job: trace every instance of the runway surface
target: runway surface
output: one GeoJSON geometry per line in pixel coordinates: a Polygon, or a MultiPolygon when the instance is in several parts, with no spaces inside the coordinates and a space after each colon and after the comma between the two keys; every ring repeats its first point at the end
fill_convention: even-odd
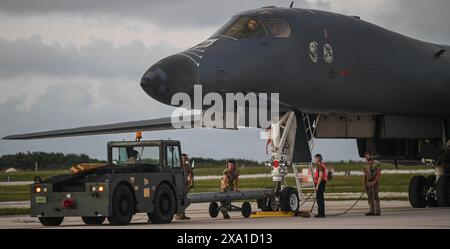
{"type": "MultiPolygon", "coordinates": [[[[450,228],[450,208],[438,208],[412,209],[407,201],[382,201],[382,208],[383,212],[381,217],[367,217],[363,215],[367,210],[367,201],[362,201],[348,214],[340,216],[331,216],[345,210],[352,205],[355,201],[329,201],[327,204],[327,211],[330,216],[324,219],[293,217],[254,218],[244,219],[239,212],[230,213],[233,219],[229,220],[223,220],[219,214],[219,218],[210,218],[208,212],[208,204],[195,204],[189,207],[187,214],[192,218],[191,220],[177,221],[175,220],[170,224],[159,225],[147,223],[147,218],[146,214],[136,214],[131,225],[117,227],[109,225],[107,221],[102,225],[98,226],[85,226],[82,222],[80,218],[65,218],[62,226],[58,227],[64,229],[97,228],[108,229],[112,228],[127,229],[231,229],[235,228],[244,229],[281,229],[285,228],[314,229],[326,228],[337,229],[341,228],[356,229],[374,228],[389,229],[403,228],[410,229],[427,228],[446,229],[450,228]]],[[[6,229],[23,228],[35,229],[44,228],[39,222],[37,218],[33,218],[25,216],[0,217],[0,228],[6,229]]],[[[309,208],[305,206],[301,210],[308,210],[309,208]]],[[[256,209],[255,203],[253,204],[254,211],[256,209]]]]}

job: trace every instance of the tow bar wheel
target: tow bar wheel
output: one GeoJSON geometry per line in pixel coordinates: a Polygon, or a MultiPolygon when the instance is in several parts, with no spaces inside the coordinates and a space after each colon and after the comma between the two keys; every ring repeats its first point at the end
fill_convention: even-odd
{"type": "Polygon", "coordinates": [[[280,205],[281,211],[287,212],[291,211],[292,212],[297,212],[299,209],[299,199],[297,190],[291,187],[287,187],[281,191],[280,196],[280,205]]]}
{"type": "Polygon", "coordinates": [[[209,206],[209,213],[210,217],[215,218],[218,216],[219,212],[219,205],[215,202],[211,202],[209,206]]]}
{"type": "Polygon", "coordinates": [[[241,211],[244,218],[249,218],[251,215],[252,211],[251,204],[248,202],[244,202],[242,205],[241,211]]]}

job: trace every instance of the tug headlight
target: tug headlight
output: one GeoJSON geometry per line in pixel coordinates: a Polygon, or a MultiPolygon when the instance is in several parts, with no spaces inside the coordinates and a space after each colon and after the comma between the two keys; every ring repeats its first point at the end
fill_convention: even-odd
{"type": "Polygon", "coordinates": [[[103,185],[99,185],[98,184],[90,186],[90,191],[93,193],[104,192],[105,188],[103,185]]]}
{"type": "Polygon", "coordinates": [[[35,193],[41,193],[42,192],[42,188],[40,186],[36,186],[34,190],[35,193]]]}

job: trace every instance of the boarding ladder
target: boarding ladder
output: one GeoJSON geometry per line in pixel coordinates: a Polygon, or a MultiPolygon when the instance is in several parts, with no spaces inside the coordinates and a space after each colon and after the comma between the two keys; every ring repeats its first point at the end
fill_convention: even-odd
{"type": "MultiPolygon", "coordinates": [[[[313,177],[314,167],[312,162],[307,163],[300,163],[292,164],[294,176],[296,183],[300,201],[305,203],[305,195],[304,191],[308,191],[312,190],[315,195],[315,187],[313,181],[313,177]]],[[[302,120],[305,128],[306,136],[308,143],[311,155],[313,154],[314,142],[314,138],[316,130],[320,117],[320,115],[313,115],[302,113],[302,120]]]]}

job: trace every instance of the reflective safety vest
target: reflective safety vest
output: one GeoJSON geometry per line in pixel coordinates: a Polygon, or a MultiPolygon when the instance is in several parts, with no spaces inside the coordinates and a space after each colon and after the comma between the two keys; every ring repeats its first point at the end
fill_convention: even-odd
{"type": "Polygon", "coordinates": [[[322,170],[323,172],[323,181],[327,182],[328,180],[327,168],[323,162],[320,162],[318,166],[320,166],[319,167],[315,169],[314,173],[314,177],[313,178],[314,184],[316,184],[318,183],[319,175],[319,170],[322,170]]]}

